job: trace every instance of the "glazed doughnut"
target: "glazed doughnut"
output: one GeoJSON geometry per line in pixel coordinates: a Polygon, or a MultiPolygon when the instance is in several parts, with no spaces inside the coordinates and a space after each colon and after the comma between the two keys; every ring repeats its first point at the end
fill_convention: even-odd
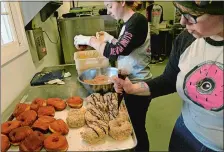
{"type": "Polygon", "coordinates": [[[102,96],[98,93],[94,93],[90,95],[86,98],[87,104],[87,109],[92,108],[90,107],[95,107],[95,108],[100,110],[103,111],[107,111],[107,103],[104,101],[103,96],[102,96]]]}
{"type": "Polygon", "coordinates": [[[33,132],[33,130],[28,126],[22,126],[24,127],[20,127],[12,130],[9,134],[9,138],[10,142],[14,145],[19,145],[21,141],[23,141],[27,136],[33,132]]]}
{"type": "Polygon", "coordinates": [[[133,130],[132,127],[131,123],[128,121],[127,121],[120,119],[115,119],[109,122],[109,135],[116,140],[123,140],[128,138],[131,134],[133,130]]]}
{"type": "Polygon", "coordinates": [[[74,96],[67,99],[67,104],[72,108],[81,108],[83,104],[83,99],[78,96],[74,96]]]}
{"type": "Polygon", "coordinates": [[[27,110],[29,111],[25,111],[18,116],[17,115],[16,120],[21,121],[21,126],[31,126],[33,124],[37,117],[37,113],[33,110],[27,110]]]}
{"type": "Polygon", "coordinates": [[[114,100],[118,100],[117,95],[117,93],[107,92],[109,93],[104,94],[103,99],[104,97],[104,101],[108,103],[109,101],[114,100]]]}
{"type": "Polygon", "coordinates": [[[45,99],[39,98],[37,98],[33,100],[30,106],[30,109],[36,111],[37,112],[40,106],[41,107],[48,105],[47,104],[45,99]]]}
{"type": "Polygon", "coordinates": [[[83,129],[80,133],[83,140],[90,144],[94,144],[99,142],[105,139],[107,131],[106,132],[105,128],[100,126],[101,125],[91,124],[93,125],[88,125],[88,128],[87,126],[83,128],[83,129]]]}
{"type": "Polygon", "coordinates": [[[6,135],[10,133],[12,130],[21,126],[21,121],[13,120],[14,121],[9,121],[5,122],[2,124],[1,125],[1,133],[6,135]]]}
{"type": "Polygon", "coordinates": [[[70,111],[68,113],[68,117],[66,119],[68,126],[72,128],[77,128],[81,127],[85,125],[85,116],[84,118],[86,110],[85,108],[80,108],[82,109],[70,109],[70,111]]]}
{"type": "Polygon", "coordinates": [[[40,151],[42,149],[44,140],[45,140],[45,136],[40,132],[39,131],[35,131],[33,132],[29,135],[20,143],[19,148],[20,151],[25,152],[29,151],[31,152],[36,151],[40,151]]]}
{"type": "Polygon", "coordinates": [[[128,112],[124,111],[119,111],[119,112],[116,118],[119,119],[121,119],[125,121],[129,121],[129,117],[128,112]]]}
{"type": "Polygon", "coordinates": [[[99,120],[103,121],[107,123],[109,122],[109,118],[108,114],[97,109],[93,107],[88,109],[87,110],[85,114],[85,120],[88,121],[94,121],[99,120]]]}
{"type": "Polygon", "coordinates": [[[68,147],[68,143],[66,137],[63,136],[59,134],[55,133],[54,133],[50,135],[44,140],[44,147],[46,150],[47,151],[67,151],[68,147]]]}
{"type": "Polygon", "coordinates": [[[18,103],[16,106],[15,111],[14,109],[13,116],[15,117],[19,116],[22,112],[29,110],[30,110],[30,105],[28,104],[22,103],[18,103]]]}
{"type": "Polygon", "coordinates": [[[53,106],[54,107],[56,111],[61,111],[65,109],[67,105],[66,105],[65,101],[61,100],[63,99],[57,98],[48,98],[47,101],[47,105],[49,106],[53,106]]]}
{"type": "Polygon", "coordinates": [[[10,145],[10,143],[8,137],[5,135],[1,134],[1,152],[5,152],[9,149],[10,145]]]}
{"type": "Polygon", "coordinates": [[[58,133],[64,135],[68,134],[69,131],[68,126],[62,119],[57,119],[59,120],[56,120],[49,124],[49,130],[54,133],[58,133]]]}
{"type": "Polygon", "coordinates": [[[116,118],[118,114],[119,110],[118,109],[118,101],[116,100],[108,100],[108,113],[110,120],[112,120],[116,118]]]}
{"type": "Polygon", "coordinates": [[[54,116],[55,115],[55,111],[54,107],[50,106],[47,106],[43,107],[39,107],[38,112],[38,117],[45,116],[54,116]]]}
{"type": "Polygon", "coordinates": [[[47,133],[49,128],[49,124],[57,119],[54,118],[49,116],[43,116],[41,117],[40,117],[36,120],[32,126],[32,129],[35,130],[41,131],[43,133],[47,133]]]}

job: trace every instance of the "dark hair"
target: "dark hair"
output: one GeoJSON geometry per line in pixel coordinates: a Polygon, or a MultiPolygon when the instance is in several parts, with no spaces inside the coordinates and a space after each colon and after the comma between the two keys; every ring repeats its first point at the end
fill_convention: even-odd
{"type": "Polygon", "coordinates": [[[135,1],[125,1],[125,4],[130,7],[132,7],[133,6],[135,1]]]}

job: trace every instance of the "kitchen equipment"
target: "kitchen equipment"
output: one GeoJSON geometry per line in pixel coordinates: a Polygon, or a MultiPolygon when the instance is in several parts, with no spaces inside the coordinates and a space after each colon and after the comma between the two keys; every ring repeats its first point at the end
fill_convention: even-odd
{"type": "MultiPolygon", "coordinates": [[[[118,101],[118,110],[120,106],[124,96],[125,92],[123,90],[122,93],[117,93],[118,101]]],[[[122,71],[120,70],[118,70],[118,78],[125,80],[125,78],[128,76],[126,75],[122,75],[122,71]]]]}
{"type": "Polygon", "coordinates": [[[105,84],[89,84],[84,82],[84,80],[89,80],[93,79],[97,76],[100,75],[104,75],[109,77],[116,76],[118,75],[118,71],[117,68],[109,67],[107,68],[101,68],[89,69],[83,72],[78,78],[78,80],[84,87],[89,93],[106,93],[112,91],[113,91],[113,86],[112,82],[109,82],[105,84]]]}
{"type": "Polygon", "coordinates": [[[42,28],[36,28],[32,30],[27,30],[26,33],[27,38],[31,54],[32,58],[34,63],[37,63],[43,58],[47,55],[47,51],[44,39],[43,32],[42,28]]]}
{"type": "Polygon", "coordinates": [[[71,8],[69,12],[72,13],[77,14],[75,15],[80,17],[83,16],[89,16],[93,15],[93,8],[78,7],[74,7],[76,8],[71,8]]]}
{"type": "MultiPolygon", "coordinates": [[[[136,61],[133,58],[128,56],[124,56],[120,55],[118,58],[118,77],[124,80],[125,80],[128,75],[132,73],[133,69],[133,64],[134,66],[136,61]]],[[[117,93],[118,99],[118,109],[119,109],[121,102],[123,99],[125,93],[123,90],[122,93],[117,93]]]]}
{"type": "Polygon", "coordinates": [[[74,58],[76,66],[76,69],[79,75],[84,71],[91,68],[105,68],[109,66],[109,60],[105,57],[101,55],[100,54],[98,51],[94,50],[90,50],[88,51],[79,51],[74,53],[74,58]]]}
{"type": "MultiPolygon", "coordinates": [[[[100,15],[98,16],[84,16],[80,17],[64,18],[58,20],[61,34],[61,41],[63,49],[62,49],[64,57],[64,60],[66,64],[73,64],[74,62],[74,52],[78,51],[74,45],[74,37],[77,35],[81,34],[87,36],[92,36],[96,35],[96,32],[103,31],[105,31],[111,34],[115,37],[117,36],[117,27],[116,22],[113,18],[108,15],[100,15]]],[[[90,48],[86,48],[90,50],[92,49],[90,48]]]]}

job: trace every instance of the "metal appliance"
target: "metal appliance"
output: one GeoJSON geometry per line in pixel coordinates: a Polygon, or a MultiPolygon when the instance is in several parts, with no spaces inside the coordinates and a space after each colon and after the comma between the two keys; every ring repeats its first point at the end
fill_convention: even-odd
{"type": "Polygon", "coordinates": [[[47,53],[46,47],[44,39],[43,32],[42,28],[36,28],[38,29],[28,30],[26,32],[27,38],[31,54],[32,58],[34,63],[39,62],[47,53]]]}
{"type": "Polygon", "coordinates": [[[117,22],[113,18],[108,15],[104,15],[100,16],[91,16],[77,17],[69,18],[59,19],[59,26],[61,34],[61,38],[63,50],[64,58],[66,64],[76,63],[74,61],[74,52],[78,50],[74,47],[74,38],[75,36],[80,34],[88,36],[92,36],[96,34],[96,32],[103,31],[105,31],[116,37],[117,37],[118,33],[117,32],[117,22]]]}

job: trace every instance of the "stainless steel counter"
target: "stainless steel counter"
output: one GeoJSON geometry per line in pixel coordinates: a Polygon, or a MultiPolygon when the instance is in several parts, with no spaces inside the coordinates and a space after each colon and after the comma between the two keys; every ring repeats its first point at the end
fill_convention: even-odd
{"type": "Polygon", "coordinates": [[[28,103],[32,102],[32,100],[38,97],[47,98],[54,97],[58,97],[64,99],[69,98],[67,97],[75,96],[75,95],[83,97],[87,97],[89,94],[83,86],[78,82],[77,77],[78,75],[74,64],[65,64],[67,65],[62,65],[49,67],[45,67],[42,71],[50,71],[62,69],[65,69],[66,72],[70,72],[72,77],[64,78],[65,85],[50,85],[32,86],[28,86],[12,103],[2,114],[2,117],[1,122],[3,122],[7,121],[7,120],[12,113],[17,103],[21,102],[28,103]]]}

